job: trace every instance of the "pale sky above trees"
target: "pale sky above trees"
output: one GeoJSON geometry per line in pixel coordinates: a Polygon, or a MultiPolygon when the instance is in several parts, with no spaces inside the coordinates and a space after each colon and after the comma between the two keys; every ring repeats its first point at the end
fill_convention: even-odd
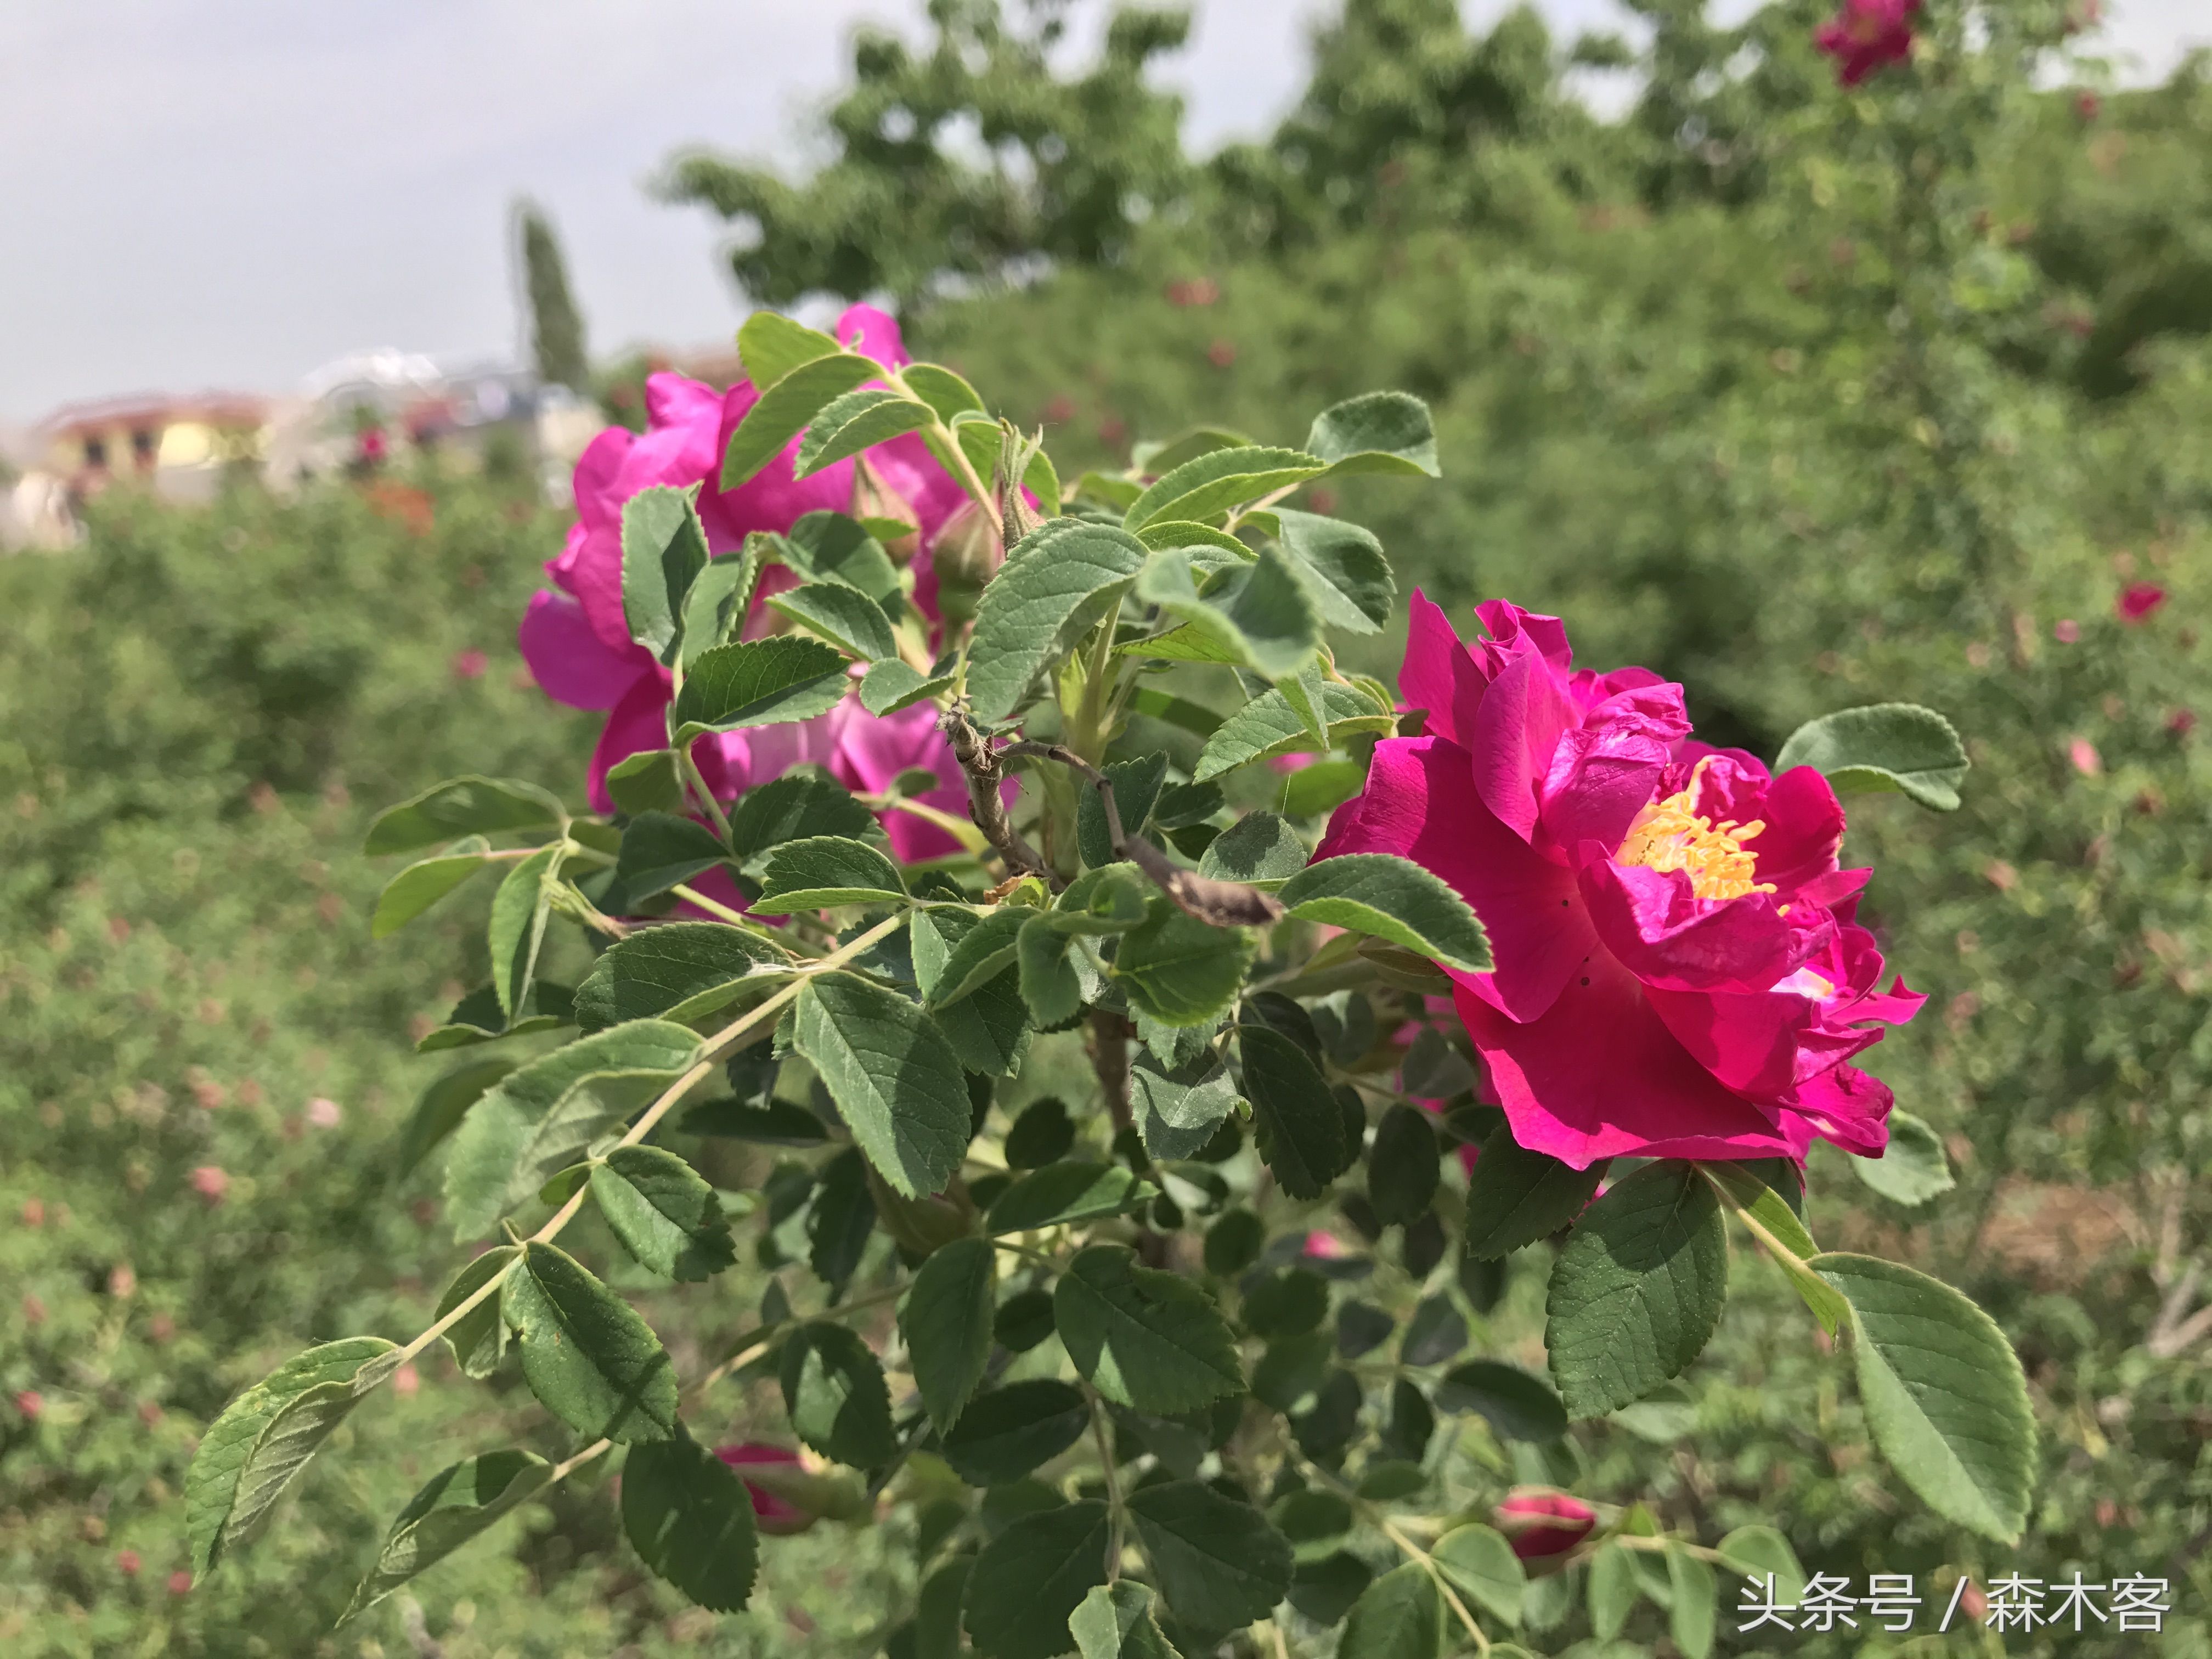
{"type": "MultiPolygon", "coordinates": [[[[740,311],[713,253],[722,231],[702,213],[652,203],[641,186],[671,150],[689,142],[792,161],[804,116],[842,80],[848,31],[863,18],[915,27],[920,0],[656,0],[611,8],[597,0],[375,0],[345,7],[301,7],[280,0],[9,0],[0,24],[0,420],[31,421],[64,401],[140,390],[289,389],[316,366],[352,350],[388,345],[449,357],[509,357],[523,349],[506,242],[510,200],[525,192],[542,202],[561,233],[595,353],[644,340],[695,345],[726,336],[740,311]]],[[[1172,74],[1189,98],[1194,144],[1264,131],[1303,84],[1306,21],[1325,9],[1315,0],[1200,0],[1196,40],[1172,74]]],[[[2109,49],[2137,59],[2130,80],[2164,73],[2188,43],[2212,45],[2212,15],[2199,0],[2119,0],[2109,49]]],[[[1615,21],[1607,0],[1540,0],[1562,36],[1615,21]]],[[[1486,22],[1502,5],[1474,0],[1469,15],[1486,22]]]]}

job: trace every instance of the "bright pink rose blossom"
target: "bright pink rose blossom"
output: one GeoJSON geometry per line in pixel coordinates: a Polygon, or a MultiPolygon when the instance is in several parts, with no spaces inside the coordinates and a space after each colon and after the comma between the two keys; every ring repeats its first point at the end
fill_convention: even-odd
{"type": "MultiPolygon", "coordinates": [[[[610,711],[588,769],[589,794],[595,810],[611,810],[605,777],[624,757],[666,744],[665,712],[672,690],[670,673],[629,636],[620,591],[622,506],[650,485],[699,486],[699,513],[713,552],[735,550],[751,531],[786,531],[808,513],[853,508],[855,463],[845,459],[801,481],[792,477],[797,438],[756,476],[731,491],[717,487],[727,440],[759,395],[745,380],[725,393],[666,372],[647,378],[648,428],[642,435],[612,427],[592,441],[574,472],[577,516],[562,554],[546,565],[555,586],[532,596],[519,630],[523,656],[538,684],[550,696],[575,708],[610,711]]],[[[702,737],[692,751],[709,789],[726,800],[799,764],[819,763],[852,788],[880,791],[899,771],[920,767],[938,773],[942,784],[918,799],[962,817],[966,798],[959,771],[927,704],[878,719],[850,699],[814,720],[702,737]]],[[[913,507],[920,528],[916,598],[927,612],[935,585],[928,553],[938,531],[965,497],[959,485],[936,464],[918,434],[910,434],[867,452],[866,460],[883,483],[913,507]]],[[[854,306],[837,320],[836,337],[895,367],[908,362],[895,321],[873,307],[854,306]]],[[[891,812],[885,819],[896,854],[909,861],[956,850],[951,836],[908,813],[891,812]]],[[[790,582],[780,569],[765,579],[768,592],[790,582]]]]}
{"type": "Polygon", "coordinates": [[[1492,1514],[1494,1527],[1506,1536],[1515,1554],[1522,1560],[1533,1560],[1563,1553],[1581,1541],[1595,1527],[1597,1515],[1589,1504],[1567,1494],[1540,1488],[1516,1488],[1494,1507],[1492,1514]]]}
{"type": "Polygon", "coordinates": [[[2132,583],[2118,596],[2115,606],[2116,614],[2122,622],[2133,624],[2143,621],[2165,605],[2168,597],[2166,591],[2156,583],[2132,583]]]}
{"type": "Polygon", "coordinates": [[[1920,0],[1844,0],[1838,15],[1815,32],[1816,48],[1837,59],[1838,81],[1844,87],[1856,86],[1878,70],[1909,58],[1912,39],[1912,19],[1920,9],[1920,0]]]}
{"type": "Polygon", "coordinates": [[[1881,991],[1882,957],[1853,912],[1869,872],[1838,870],[1844,816],[1825,778],[1805,767],[1773,778],[1753,756],[1692,741],[1680,688],[1642,668],[1574,672],[1562,623],[1497,600],[1477,607],[1492,637],[1462,646],[1439,609],[1416,592],[1401,685],[1406,697],[1427,709],[1426,736],[1379,742],[1364,793],[1338,810],[1316,858],[1376,852],[1409,857],[1452,884],[1485,923],[1497,964],[1490,974],[1453,973],[1455,1003],[1519,1145],[1580,1167],[1619,1155],[1722,1159],[1803,1155],[1815,1134],[1869,1157],[1885,1146],[1890,1091],[1845,1062],[1921,1006],[1899,979],[1881,991]]]}

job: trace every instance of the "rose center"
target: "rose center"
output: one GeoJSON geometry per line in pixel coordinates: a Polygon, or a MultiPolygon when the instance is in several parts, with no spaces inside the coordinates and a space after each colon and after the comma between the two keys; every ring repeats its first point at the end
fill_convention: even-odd
{"type": "Polygon", "coordinates": [[[1716,823],[1698,811],[1698,799],[1707,761],[1699,761],[1686,788],[1644,806],[1616,854],[1617,861],[1663,872],[1685,871],[1690,874],[1693,894],[1702,900],[1729,900],[1753,892],[1774,892],[1774,884],[1756,882],[1755,855],[1742,846],[1765,830],[1761,819],[1741,825],[1727,818],[1716,823]]]}

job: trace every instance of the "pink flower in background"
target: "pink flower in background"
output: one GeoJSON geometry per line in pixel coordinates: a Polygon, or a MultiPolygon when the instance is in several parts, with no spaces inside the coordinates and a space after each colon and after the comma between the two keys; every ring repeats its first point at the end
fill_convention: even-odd
{"type": "Polygon", "coordinates": [[[2069,758],[2075,769],[2085,777],[2095,777],[2102,773],[2101,756],[2094,744],[2086,738],[2075,738],[2069,742],[2069,758]]]}
{"type": "Polygon", "coordinates": [[[2166,729],[2175,736],[2185,736],[2192,730],[2197,720],[2192,710],[2185,707],[2180,707],[2172,710],[2165,722],[2166,729]]]}
{"type": "Polygon", "coordinates": [[[1846,1063],[1923,1002],[1898,980],[1881,990],[1882,956],[1853,914],[1869,872],[1838,868],[1845,817],[1825,778],[1804,767],[1774,779],[1753,757],[1694,742],[1678,687],[1641,668],[1576,672],[1562,623],[1499,601],[1477,607],[1492,637],[1463,646],[1437,608],[1416,592],[1401,685],[1406,698],[1427,710],[1426,736],[1378,743],[1364,793],[1338,810],[1316,858],[1379,852],[1412,858],[1451,884],[1485,922],[1497,963],[1490,974],[1453,973],[1455,1004],[1518,1143],[1581,1168],[1610,1156],[1802,1158],[1814,1135],[1868,1156],[1885,1146],[1890,1091],[1846,1063]]]}
{"type": "Polygon", "coordinates": [[[2118,595],[2115,604],[2115,613],[2122,622],[2132,624],[2145,620],[2166,604],[2169,594],[2159,585],[2145,582],[2130,585],[2118,595]]]}
{"type": "Polygon", "coordinates": [[[466,649],[455,654],[452,661],[452,672],[457,679],[466,681],[480,678],[489,668],[489,656],[480,649],[466,649]]]}
{"type": "Polygon", "coordinates": [[[1845,0],[1837,15],[1815,33],[1815,47],[1837,59],[1838,81],[1844,87],[1856,86],[1882,67],[1907,59],[1912,42],[1912,19],[1920,9],[1920,0],[1845,0]]]}
{"type": "Polygon", "coordinates": [[[143,1562],[138,1552],[126,1548],[117,1552],[116,1560],[118,1569],[125,1577],[136,1577],[142,1569],[143,1562]]]}
{"type": "Polygon", "coordinates": [[[337,1127],[342,1121],[343,1110],[337,1102],[324,1097],[316,1097],[308,1103],[305,1114],[307,1121],[313,1127],[327,1129],[337,1127]]]}
{"type": "Polygon", "coordinates": [[[2054,639],[2060,643],[2072,644],[2079,641],[2081,631],[2079,623],[2074,619],[2067,618],[2059,621],[2054,624],[2052,631],[2054,639]]]}
{"type": "Polygon", "coordinates": [[[192,1188],[212,1206],[219,1205],[223,1201],[230,1179],[226,1171],[217,1166],[208,1165],[196,1167],[191,1172],[190,1179],[192,1188]]]}
{"type": "Polygon", "coordinates": [[[715,1455],[726,1465],[738,1470],[750,1495],[760,1530],[773,1535],[787,1535],[806,1531],[818,1517],[755,1479],[745,1478],[744,1472],[750,1469],[766,1475],[771,1471],[804,1474],[802,1461],[794,1451],[757,1443],[746,1443],[718,1448],[715,1455]]]}
{"type": "Polygon", "coordinates": [[[41,1415],[44,1407],[42,1395],[38,1391],[27,1389],[18,1392],[14,1397],[14,1403],[19,1414],[27,1421],[35,1423],[41,1415]]]}
{"type": "Polygon", "coordinates": [[[167,1582],[167,1588],[169,1595],[179,1596],[188,1594],[192,1587],[192,1579],[190,1571],[180,1569],[171,1572],[167,1582]]]}
{"type": "Polygon", "coordinates": [[[1506,1536],[1515,1554],[1522,1560],[1538,1559],[1569,1551],[1592,1531],[1596,1521],[1595,1512],[1589,1504],[1564,1492],[1538,1488],[1516,1488],[1492,1509],[1492,1523],[1506,1536]]]}
{"type": "MultiPolygon", "coordinates": [[[[700,488],[699,511],[713,552],[735,550],[750,531],[786,531],[808,513],[853,508],[855,464],[847,459],[801,481],[792,477],[797,438],[752,479],[727,492],[717,487],[726,443],[759,394],[743,380],[725,394],[674,374],[654,374],[646,383],[650,426],[641,435],[613,427],[592,441],[574,471],[578,515],[562,554],[546,566],[555,586],[532,595],[519,632],[524,659],[546,694],[573,707],[610,711],[590,765],[589,792],[595,810],[611,811],[605,774],[628,755],[665,746],[672,678],[650,653],[630,640],[622,603],[620,526],[623,505],[641,489],[658,484],[700,488]]],[[[939,774],[943,786],[920,797],[924,803],[963,816],[965,786],[927,704],[887,717],[871,716],[850,698],[816,720],[707,736],[692,750],[708,787],[726,800],[799,764],[821,764],[854,789],[879,790],[901,771],[919,767],[939,774]]],[[[934,582],[927,561],[937,534],[965,497],[958,483],[938,466],[918,434],[908,434],[866,452],[866,460],[880,482],[912,507],[920,532],[916,594],[926,604],[934,582]]],[[[854,306],[837,320],[836,337],[895,366],[908,362],[896,322],[873,307],[854,306]]],[[[897,811],[885,818],[897,854],[908,860],[939,855],[957,847],[945,830],[897,811]]],[[[768,577],[769,592],[790,580],[779,570],[768,577]]]]}

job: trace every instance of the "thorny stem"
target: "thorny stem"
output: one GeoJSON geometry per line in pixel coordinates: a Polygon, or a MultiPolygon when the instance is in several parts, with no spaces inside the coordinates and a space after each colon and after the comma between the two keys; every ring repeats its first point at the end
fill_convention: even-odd
{"type": "Polygon", "coordinates": [[[967,780],[973,821],[1006,866],[1010,875],[1046,875],[1045,865],[1008,820],[1000,790],[1004,774],[1000,758],[960,705],[948,709],[939,722],[967,780]]]}
{"type": "Polygon", "coordinates": [[[1475,1642],[1479,1653],[1487,1655],[1492,1644],[1474,1616],[1435,1564],[1432,1557],[1370,1501],[1361,1497],[1355,1489],[1329,1471],[1294,1455],[1293,1461],[1337,1489],[1356,1511],[1376,1528],[1407,1557],[1420,1565],[1475,1642]]]}
{"type": "Polygon", "coordinates": [[[1125,1017],[1110,1009],[1098,1008],[1091,1011],[1090,1051],[1093,1068],[1101,1085],[1116,1132],[1132,1127],[1128,1042],[1133,1025],[1125,1017]]]}
{"type": "MultiPolygon", "coordinates": [[[[723,1054],[797,998],[813,974],[841,967],[906,923],[903,911],[865,933],[830,955],[801,967],[798,978],[707,1040],[699,1059],[659,1096],[617,1144],[625,1147],[641,1143],[684,1096],[709,1074],[723,1054]]],[[[403,1348],[391,1363],[392,1369],[412,1359],[498,1291],[513,1267],[512,1261],[507,1270],[494,1277],[403,1348]]],[[[550,1243],[582,1208],[589,1188],[580,1187],[527,1242],[533,1243],[550,1243]]]]}
{"type": "Polygon", "coordinates": [[[1098,794],[1106,817],[1110,843],[1116,856],[1131,860],[1188,915],[1214,926],[1264,926],[1279,920],[1285,912],[1281,902],[1272,895],[1244,884],[1218,880],[1181,867],[1143,836],[1127,832],[1118,811],[1111,779],[1074,751],[1060,744],[1024,741],[1007,744],[994,757],[994,766],[1004,757],[1031,757],[1052,760],[1079,772],[1098,794]]]}

